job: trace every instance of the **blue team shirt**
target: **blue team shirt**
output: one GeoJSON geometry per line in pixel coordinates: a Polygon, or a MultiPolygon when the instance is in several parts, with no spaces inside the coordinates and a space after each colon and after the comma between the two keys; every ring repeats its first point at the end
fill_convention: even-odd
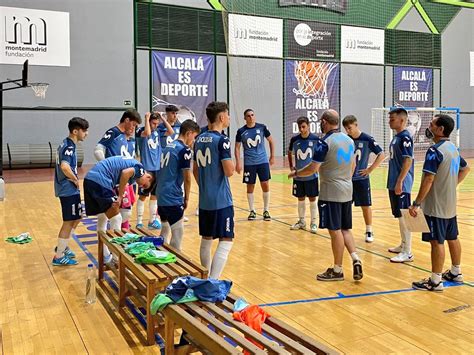
{"type": "Polygon", "coordinates": [[[178,138],[180,130],[181,124],[181,123],[177,120],[172,127],[175,133],[172,135],[167,136],[166,134],[168,131],[165,125],[162,123],[159,124],[157,129],[159,133],[160,139],[160,143],[163,150],[166,147],[168,143],[170,143],[178,138]]]}
{"type": "Polygon", "coordinates": [[[176,140],[168,145],[163,151],[161,159],[161,168],[158,175],[159,183],[157,184],[156,193],[158,197],[158,202],[159,206],[179,206],[184,204],[182,184],[183,185],[184,180],[183,169],[191,169],[192,151],[180,140],[176,140]]]}
{"type": "Polygon", "coordinates": [[[93,181],[107,189],[112,190],[119,184],[122,171],[128,168],[134,168],[135,172],[133,176],[129,179],[129,184],[133,184],[138,179],[145,174],[145,170],[142,164],[133,159],[125,159],[121,157],[110,157],[99,162],[89,171],[84,178],[93,181]]]}
{"type": "Polygon", "coordinates": [[[401,171],[403,162],[405,157],[409,157],[413,160],[410,169],[405,178],[402,185],[402,192],[407,193],[411,193],[414,177],[414,152],[413,141],[408,131],[404,130],[393,137],[393,138],[390,144],[390,153],[389,168],[387,184],[387,188],[390,190],[395,190],[396,181],[401,171]]]}
{"type": "MultiPolygon", "coordinates": [[[[209,131],[209,130],[208,126],[204,126],[200,128],[200,134],[204,133],[205,132],[209,131]]],[[[223,130],[222,129],[221,134],[226,135],[225,131],[223,130]]]]}
{"type": "Polygon", "coordinates": [[[245,125],[238,130],[236,136],[236,142],[242,143],[244,154],[244,165],[246,166],[257,165],[261,164],[268,163],[268,158],[267,153],[265,147],[265,138],[268,138],[271,134],[265,125],[257,123],[254,127],[250,128],[245,125]]]}
{"type": "Polygon", "coordinates": [[[136,141],[134,137],[131,137],[127,139],[127,155],[123,156],[125,158],[130,158],[135,159],[136,155],[136,141]]]}
{"type": "MultiPolygon", "coordinates": [[[[439,147],[443,144],[449,142],[448,144],[452,144],[453,149],[457,148],[450,141],[446,140],[442,140],[437,143],[433,145],[428,149],[426,154],[425,159],[423,166],[423,172],[425,172],[436,175],[438,171],[438,169],[444,158],[442,153],[440,152],[439,147]]],[[[450,173],[457,177],[459,170],[464,168],[468,165],[464,158],[459,155],[456,160],[451,162],[450,167],[450,173]]]]}
{"type": "Polygon", "coordinates": [[[107,130],[102,138],[98,143],[102,145],[106,148],[105,157],[108,158],[114,156],[121,156],[128,157],[128,144],[127,139],[124,133],[116,126],[108,130],[107,130]]]}
{"type": "MultiPolygon", "coordinates": [[[[289,146],[289,152],[293,152],[295,157],[295,166],[298,171],[304,168],[312,162],[314,148],[321,143],[319,138],[315,134],[310,133],[308,137],[304,138],[299,134],[291,138],[289,146]]],[[[301,181],[306,181],[315,179],[319,174],[314,174],[309,176],[303,177],[294,177],[294,180],[301,181]]]]}
{"type": "Polygon", "coordinates": [[[380,154],[383,150],[377,143],[372,136],[362,132],[358,138],[352,138],[354,142],[355,150],[356,167],[352,179],[353,181],[369,179],[369,176],[361,176],[359,172],[360,170],[367,169],[369,160],[370,153],[374,153],[376,155],[380,154]]]}
{"type": "Polygon", "coordinates": [[[136,139],[138,142],[140,152],[141,162],[147,171],[156,171],[160,170],[160,163],[162,148],[161,149],[160,138],[159,133],[157,129],[152,131],[150,135],[146,137],[142,137],[141,135],[144,131],[146,127],[142,127],[136,131],[136,139]]]}
{"type": "Polygon", "coordinates": [[[225,208],[233,205],[231,190],[228,178],[225,176],[222,165],[222,161],[231,159],[231,145],[228,137],[216,131],[208,131],[199,135],[196,139],[194,146],[194,160],[198,168],[199,192],[199,208],[206,210],[216,210],[225,208]]]}
{"type": "Polygon", "coordinates": [[[58,197],[63,197],[72,196],[80,193],[80,192],[77,186],[67,178],[61,169],[60,166],[62,162],[66,162],[70,166],[72,171],[76,177],[78,176],[77,171],[77,166],[76,145],[69,137],[64,139],[61,145],[57,148],[55,170],[55,182],[54,180],[55,196],[58,197]]]}

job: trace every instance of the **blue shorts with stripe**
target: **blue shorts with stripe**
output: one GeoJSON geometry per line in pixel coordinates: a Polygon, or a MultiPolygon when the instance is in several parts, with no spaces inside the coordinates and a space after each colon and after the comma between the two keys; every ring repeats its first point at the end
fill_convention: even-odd
{"type": "Polygon", "coordinates": [[[370,179],[366,178],[368,179],[352,180],[353,186],[353,201],[355,206],[372,206],[371,199],[370,179]]]}
{"type": "Polygon", "coordinates": [[[315,179],[303,181],[297,180],[293,180],[293,188],[292,192],[294,196],[298,198],[307,197],[317,197],[319,194],[319,189],[318,178],[313,178],[315,179]]]}
{"type": "Polygon", "coordinates": [[[398,218],[402,217],[401,210],[402,209],[407,209],[410,207],[411,203],[411,197],[410,193],[401,192],[403,193],[397,196],[393,190],[389,190],[390,205],[391,205],[392,215],[396,218],[398,218]]]}
{"type": "Polygon", "coordinates": [[[234,212],[233,205],[225,208],[216,210],[207,210],[199,209],[199,234],[204,237],[213,237],[213,239],[220,238],[234,238],[234,212]]]}
{"type": "Polygon", "coordinates": [[[256,184],[257,174],[260,182],[264,182],[270,180],[271,178],[270,168],[269,163],[262,163],[264,164],[252,165],[244,165],[243,183],[250,184],[256,184]]]}
{"type": "Polygon", "coordinates": [[[422,241],[428,242],[434,240],[438,241],[439,244],[444,244],[444,240],[456,240],[459,233],[458,234],[457,216],[447,219],[434,217],[426,215],[425,216],[428,225],[430,229],[430,233],[422,233],[422,241]]]}
{"type": "Polygon", "coordinates": [[[344,202],[336,202],[318,200],[319,222],[319,228],[331,230],[347,230],[352,229],[352,201],[344,202]]]}

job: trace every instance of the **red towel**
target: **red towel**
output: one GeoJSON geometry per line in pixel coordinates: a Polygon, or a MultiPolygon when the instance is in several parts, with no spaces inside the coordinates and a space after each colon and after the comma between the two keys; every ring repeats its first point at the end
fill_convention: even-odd
{"type": "MultiPolygon", "coordinates": [[[[233,319],[243,322],[248,326],[255,330],[261,334],[262,332],[262,325],[265,321],[270,315],[257,305],[250,305],[241,311],[233,313],[233,319]]],[[[246,338],[251,342],[263,350],[263,346],[254,340],[246,338]]],[[[247,351],[244,351],[244,354],[251,354],[247,351]]]]}

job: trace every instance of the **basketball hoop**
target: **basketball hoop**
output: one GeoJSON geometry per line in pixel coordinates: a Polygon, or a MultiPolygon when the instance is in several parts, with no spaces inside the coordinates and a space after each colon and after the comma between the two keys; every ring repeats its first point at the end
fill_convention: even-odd
{"type": "Polygon", "coordinates": [[[29,86],[33,89],[35,96],[40,98],[45,99],[47,89],[48,89],[49,84],[47,83],[30,83],[29,86]]]}
{"type": "Polygon", "coordinates": [[[330,74],[334,68],[339,64],[335,63],[304,61],[296,61],[294,73],[298,83],[298,89],[292,89],[297,95],[301,95],[306,98],[311,97],[319,98],[323,99],[327,97],[327,81],[330,74]]]}

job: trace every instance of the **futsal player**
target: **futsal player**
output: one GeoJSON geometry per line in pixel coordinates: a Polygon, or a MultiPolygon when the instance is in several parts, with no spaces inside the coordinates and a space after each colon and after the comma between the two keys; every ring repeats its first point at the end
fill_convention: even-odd
{"type": "Polygon", "coordinates": [[[161,148],[164,149],[168,143],[172,142],[179,136],[180,124],[177,114],[179,110],[177,106],[173,105],[168,105],[165,109],[166,120],[172,128],[172,132],[170,132],[168,126],[163,122],[158,125],[158,131],[160,136],[160,140],[161,148]]]}

